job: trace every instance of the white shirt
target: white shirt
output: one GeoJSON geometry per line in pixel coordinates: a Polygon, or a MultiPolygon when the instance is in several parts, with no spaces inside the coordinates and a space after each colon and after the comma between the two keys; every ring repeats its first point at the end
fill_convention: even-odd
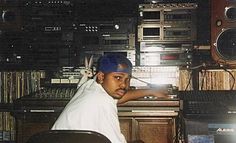
{"type": "Polygon", "coordinates": [[[70,101],[66,106],[61,114],[53,126],[51,130],[90,130],[98,132],[104,135],[113,143],[126,143],[126,141],[120,130],[120,127],[118,117],[117,104],[117,100],[115,100],[109,95],[107,93],[100,84],[97,83],[94,79],[90,79],[80,87],[76,93],[70,101]]]}

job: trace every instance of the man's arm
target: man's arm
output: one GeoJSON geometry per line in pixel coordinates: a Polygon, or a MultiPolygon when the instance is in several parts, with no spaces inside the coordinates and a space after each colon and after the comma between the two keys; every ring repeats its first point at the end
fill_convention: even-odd
{"type": "Polygon", "coordinates": [[[171,98],[167,95],[167,91],[163,91],[155,89],[130,89],[122,98],[118,100],[118,104],[124,103],[128,101],[133,100],[147,96],[152,96],[160,98],[171,98]]]}

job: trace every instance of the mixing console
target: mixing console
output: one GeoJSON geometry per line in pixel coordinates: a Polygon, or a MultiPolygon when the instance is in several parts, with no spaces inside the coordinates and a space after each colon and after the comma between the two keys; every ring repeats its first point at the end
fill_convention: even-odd
{"type": "Polygon", "coordinates": [[[206,90],[204,91],[180,91],[178,95],[181,101],[181,108],[183,112],[183,116],[186,118],[199,118],[212,119],[227,118],[236,117],[236,91],[232,90],[213,90],[215,91],[210,90],[206,90]]]}

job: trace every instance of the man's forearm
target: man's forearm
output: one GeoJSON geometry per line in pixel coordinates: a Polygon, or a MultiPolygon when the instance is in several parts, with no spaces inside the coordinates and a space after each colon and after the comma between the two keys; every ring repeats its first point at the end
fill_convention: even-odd
{"type": "Polygon", "coordinates": [[[147,96],[163,97],[167,97],[167,94],[164,92],[159,90],[151,89],[130,89],[119,101],[118,99],[118,104],[124,103],[128,101],[133,100],[147,96]]]}

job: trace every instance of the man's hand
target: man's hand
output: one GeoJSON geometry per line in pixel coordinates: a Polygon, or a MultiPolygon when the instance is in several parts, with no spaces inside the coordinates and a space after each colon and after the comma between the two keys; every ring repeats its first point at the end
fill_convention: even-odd
{"type": "Polygon", "coordinates": [[[122,98],[118,100],[118,104],[124,103],[128,101],[133,100],[147,96],[153,96],[158,98],[169,99],[172,97],[168,96],[168,92],[165,90],[155,89],[151,88],[153,89],[136,89],[128,90],[128,91],[122,98]]]}
{"type": "Polygon", "coordinates": [[[156,98],[161,98],[162,100],[162,98],[166,99],[170,99],[172,97],[168,95],[168,91],[167,90],[163,90],[157,89],[159,90],[154,89],[150,89],[151,96],[158,97],[156,98]]]}

